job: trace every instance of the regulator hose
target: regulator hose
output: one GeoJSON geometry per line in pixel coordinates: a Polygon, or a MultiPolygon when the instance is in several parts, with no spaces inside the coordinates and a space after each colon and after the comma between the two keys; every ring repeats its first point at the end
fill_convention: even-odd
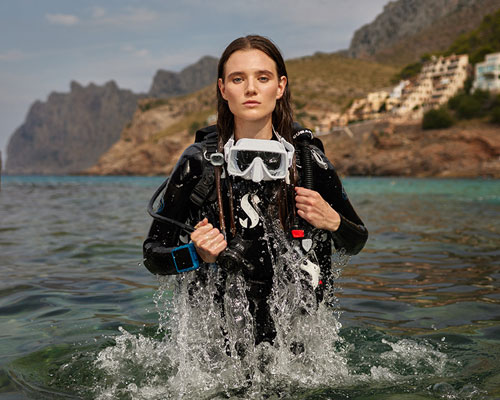
{"type": "Polygon", "coordinates": [[[303,172],[303,183],[302,181],[303,187],[308,189],[313,190],[314,186],[313,177],[313,162],[311,153],[307,147],[307,143],[303,140],[300,144],[301,148],[301,160],[303,172]]]}
{"type": "Polygon", "coordinates": [[[311,130],[302,128],[298,124],[294,124],[294,128],[296,129],[296,132],[293,136],[293,138],[300,148],[300,159],[303,173],[302,174],[302,186],[308,189],[313,190],[314,186],[313,175],[313,164],[312,155],[308,148],[308,144],[313,143],[313,134],[311,130]]]}

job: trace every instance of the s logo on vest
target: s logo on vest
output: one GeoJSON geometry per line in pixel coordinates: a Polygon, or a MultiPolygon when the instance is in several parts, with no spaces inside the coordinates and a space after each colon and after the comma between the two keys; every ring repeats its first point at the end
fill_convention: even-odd
{"type": "MultiPolygon", "coordinates": [[[[240,218],[239,217],[239,221],[242,227],[247,228],[254,228],[258,224],[259,220],[259,216],[257,212],[251,204],[250,205],[249,195],[248,193],[243,196],[241,203],[241,207],[242,209],[248,217],[244,219],[240,218]],[[250,217],[250,226],[248,226],[248,220],[250,217]]],[[[260,199],[257,195],[253,194],[252,197],[251,202],[255,204],[255,205],[260,203],[260,199]]]]}

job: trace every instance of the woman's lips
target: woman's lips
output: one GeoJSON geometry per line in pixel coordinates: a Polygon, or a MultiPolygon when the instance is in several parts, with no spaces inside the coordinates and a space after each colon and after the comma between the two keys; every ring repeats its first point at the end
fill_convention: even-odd
{"type": "Polygon", "coordinates": [[[260,104],[260,102],[256,101],[250,100],[243,103],[246,106],[256,106],[260,104]]]}

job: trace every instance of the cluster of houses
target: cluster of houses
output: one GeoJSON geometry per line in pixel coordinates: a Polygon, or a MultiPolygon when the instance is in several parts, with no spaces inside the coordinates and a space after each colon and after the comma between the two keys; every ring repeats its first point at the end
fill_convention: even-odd
{"type": "MultiPolygon", "coordinates": [[[[321,121],[317,131],[329,131],[356,121],[369,120],[385,118],[396,118],[408,120],[422,118],[425,111],[433,108],[437,108],[448,101],[452,97],[463,87],[466,80],[473,72],[467,55],[452,55],[448,57],[432,57],[430,61],[424,64],[420,73],[415,79],[402,81],[392,89],[369,93],[365,98],[354,100],[347,111],[342,114],[331,114],[321,121]]],[[[500,53],[494,53],[486,56],[485,61],[475,65],[473,89],[481,89],[500,93],[500,53]]]]}

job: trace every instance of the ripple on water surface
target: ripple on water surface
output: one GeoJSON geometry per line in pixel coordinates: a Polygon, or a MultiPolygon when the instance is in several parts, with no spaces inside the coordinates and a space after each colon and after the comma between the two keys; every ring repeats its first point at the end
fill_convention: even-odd
{"type": "Polygon", "coordinates": [[[82,397],[108,399],[222,398],[355,399],[494,399],[500,397],[500,376],[497,371],[500,338],[498,320],[500,250],[497,223],[500,212],[500,187],[497,181],[453,181],[386,179],[347,179],[347,190],[372,234],[366,248],[344,268],[332,297],[332,308],[322,306],[317,314],[291,319],[282,315],[281,326],[288,331],[277,347],[262,345],[250,347],[248,359],[221,350],[228,344],[209,329],[218,322],[207,292],[193,309],[185,299],[185,283],[161,282],[160,289],[141,264],[141,243],[150,222],[144,210],[147,199],[161,179],[137,178],[23,180],[3,180],[0,195],[0,265],[2,276],[0,291],[1,356],[4,369],[0,374],[0,399],[23,397],[19,387],[32,398],[82,397]],[[290,340],[302,338],[305,352],[293,354],[290,340]]]}

